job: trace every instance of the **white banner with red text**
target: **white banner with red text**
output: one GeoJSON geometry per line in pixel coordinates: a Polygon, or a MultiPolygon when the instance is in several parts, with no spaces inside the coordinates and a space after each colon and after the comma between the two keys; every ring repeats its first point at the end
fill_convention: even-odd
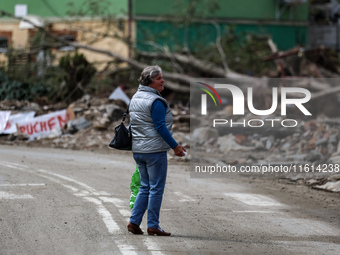
{"type": "Polygon", "coordinates": [[[36,117],[28,121],[18,122],[17,124],[19,133],[30,135],[30,139],[47,137],[52,133],[61,133],[61,129],[67,122],[67,118],[66,109],[50,113],[36,117]]]}

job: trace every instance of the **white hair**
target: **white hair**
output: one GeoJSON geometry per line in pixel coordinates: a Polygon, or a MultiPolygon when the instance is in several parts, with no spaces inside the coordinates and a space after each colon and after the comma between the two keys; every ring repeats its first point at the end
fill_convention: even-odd
{"type": "Polygon", "coordinates": [[[140,76],[138,80],[140,83],[141,84],[146,86],[152,83],[154,77],[155,77],[162,73],[162,68],[157,65],[155,66],[149,66],[143,69],[140,76]]]}

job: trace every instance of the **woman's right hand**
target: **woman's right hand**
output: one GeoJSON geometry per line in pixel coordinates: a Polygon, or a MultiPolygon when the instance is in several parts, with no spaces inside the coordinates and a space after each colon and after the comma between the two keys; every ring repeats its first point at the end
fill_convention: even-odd
{"type": "Polygon", "coordinates": [[[179,145],[178,145],[173,149],[176,156],[182,157],[186,155],[186,150],[183,146],[179,145]]]}

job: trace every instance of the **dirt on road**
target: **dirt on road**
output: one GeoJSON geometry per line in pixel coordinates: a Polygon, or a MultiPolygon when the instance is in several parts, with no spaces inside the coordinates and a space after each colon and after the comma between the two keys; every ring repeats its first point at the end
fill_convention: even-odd
{"type": "MultiPolygon", "coordinates": [[[[170,157],[168,176],[161,214],[161,226],[172,233],[171,239],[131,235],[125,230],[130,215],[129,202],[129,184],[135,165],[130,152],[124,152],[108,150],[98,151],[81,151],[45,148],[16,146],[0,146],[0,204],[0,224],[5,231],[1,233],[1,254],[23,254],[27,251],[31,254],[163,254],[329,254],[339,254],[340,248],[339,238],[340,234],[340,211],[339,194],[315,190],[307,186],[287,183],[283,180],[275,178],[260,178],[249,175],[231,174],[221,178],[191,178],[189,170],[189,163],[170,157]]],[[[145,217],[141,226],[144,231],[147,227],[145,217]]]]}

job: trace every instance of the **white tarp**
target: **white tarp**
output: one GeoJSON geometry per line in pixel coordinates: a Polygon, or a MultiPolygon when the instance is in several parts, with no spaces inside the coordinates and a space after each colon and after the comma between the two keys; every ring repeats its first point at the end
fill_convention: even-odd
{"type": "Polygon", "coordinates": [[[50,134],[54,134],[61,133],[61,129],[67,122],[67,118],[66,109],[50,113],[36,117],[28,121],[19,122],[18,125],[20,133],[26,134],[30,136],[30,140],[38,137],[41,138],[49,136],[50,134]]]}
{"type": "Polygon", "coordinates": [[[124,101],[127,105],[130,103],[130,99],[121,88],[122,87],[117,87],[111,94],[109,97],[109,99],[115,100],[119,99],[124,101]]]}
{"type": "Polygon", "coordinates": [[[11,111],[0,111],[0,134],[3,133],[3,132],[5,129],[9,118],[11,113],[11,111]]]}
{"type": "Polygon", "coordinates": [[[44,27],[45,23],[44,19],[41,17],[33,15],[28,15],[21,17],[24,18],[20,21],[19,25],[19,29],[33,29],[36,27],[44,27]]]}
{"type": "Polygon", "coordinates": [[[6,126],[4,131],[2,132],[5,134],[10,134],[15,133],[17,132],[16,123],[29,121],[30,120],[34,118],[35,112],[33,111],[29,111],[31,112],[20,113],[12,115],[10,115],[6,126]]]}

